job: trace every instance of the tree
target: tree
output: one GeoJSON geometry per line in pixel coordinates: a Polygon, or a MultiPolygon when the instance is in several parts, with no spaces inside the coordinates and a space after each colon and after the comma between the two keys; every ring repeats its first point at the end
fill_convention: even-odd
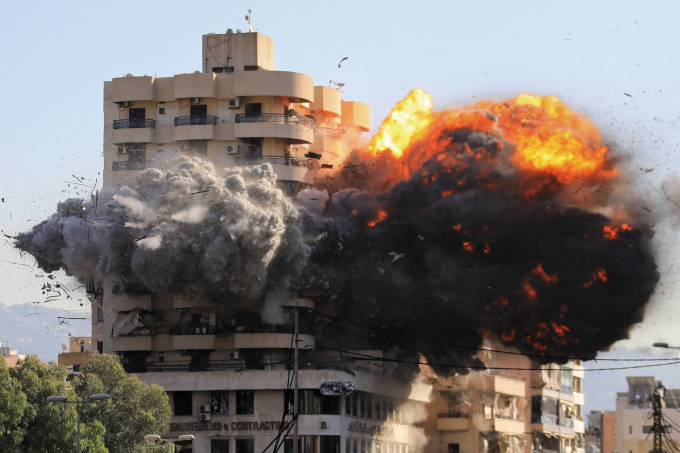
{"type": "Polygon", "coordinates": [[[116,356],[104,355],[95,352],[90,359],[81,369],[82,374],[73,380],[73,387],[79,398],[86,398],[91,394],[108,393],[112,399],[84,406],[81,415],[83,421],[90,423],[96,420],[100,421],[104,428],[104,443],[110,453],[138,453],[152,451],[155,447],[143,440],[145,434],[161,434],[167,430],[171,415],[168,396],[160,386],[143,383],[134,375],[128,376],[116,356]]]}
{"type": "Polygon", "coordinates": [[[15,451],[17,447],[21,442],[23,438],[23,431],[19,429],[19,424],[26,409],[27,404],[25,395],[22,391],[20,382],[11,376],[7,364],[0,357],[0,452],[5,451],[15,451]]]}

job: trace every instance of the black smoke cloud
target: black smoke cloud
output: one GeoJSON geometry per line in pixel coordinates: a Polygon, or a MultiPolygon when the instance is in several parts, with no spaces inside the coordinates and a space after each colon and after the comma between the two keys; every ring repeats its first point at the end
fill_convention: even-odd
{"type": "MultiPolygon", "coordinates": [[[[644,308],[659,278],[642,221],[608,239],[604,228],[615,223],[602,214],[570,204],[553,176],[521,173],[507,164],[512,148],[496,134],[457,130],[443,132],[438,139],[447,145],[409,178],[383,193],[370,193],[352,188],[333,193],[303,191],[294,202],[274,186],[276,178],[269,165],[220,171],[197,158],[161,159],[155,168],[144,171],[135,183],[102,193],[98,205],[73,199],[59,205],[57,214],[16,239],[17,247],[34,255],[43,270],[64,269],[76,277],[117,275],[125,281],[130,291],[146,290],[212,298],[239,310],[260,311],[266,302],[291,295],[313,298],[323,313],[407,335],[396,336],[308,315],[304,319],[317,334],[317,346],[348,349],[348,333],[351,329],[351,349],[393,350],[399,357],[417,359],[420,354],[430,363],[480,366],[475,350],[444,345],[481,346],[483,335],[492,335],[526,353],[589,358],[626,336],[631,325],[642,320],[644,308]],[[436,340],[422,341],[407,336],[436,340]]],[[[453,370],[439,367],[438,372],[446,375],[453,370]]]]}

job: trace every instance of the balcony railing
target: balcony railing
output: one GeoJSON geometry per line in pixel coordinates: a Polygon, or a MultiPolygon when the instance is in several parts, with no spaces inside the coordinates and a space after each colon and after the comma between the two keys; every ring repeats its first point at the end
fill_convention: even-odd
{"type": "Polygon", "coordinates": [[[286,114],[264,113],[259,115],[249,115],[237,114],[235,118],[235,123],[253,123],[268,122],[290,124],[299,124],[312,128],[314,123],[312,119],[306,117],[286,114]]]}
{"type": "Polygon", "coordinates": [[[122,120],[113,120],[113,129],[116,130],[121,129],[144,128],[151,128],[155,130],[156,120],[150,119],[126,119],[122,120]]]}
{"type": "Polygon", "coordinates": [[[567,428],[574,428],[574,419],[560,418],[560,426],[567,428]]]}
{"type": "MultiPolygon", "coordinates": [[[[182,371],[186,372],[203,371],[237,371],[260,370],[285,370],[292,369],[293,365],[288,359],[263,359],[255,360],[231,359],[229,360],[210,360],[206,363],[193,363],[189,360],[177,361],[153,361],[142,363],[137,362],[131,363],[123,363],[125,370],[130,373],[163,372],[182,371]]],[[[355,374],[345,366],[341,365],[345,362],[334,362],[330,363],[322,362],[307,362],[299,364],[301,370],[330,369],[344,371],[355,374]]],[[[467,417],[466,413],[460,417],[467,417]]],[[[350,364],[351,360],[345,363],[350,364]]]]}
{"type": "Polygon", "coordinates": [[[235,158],[236,164],[240,166],[249,165],[255,165],[263,163],[267,163],[291,166],[295,166],[311,168],[309,160],[292,157],[278,156],[266,156],[254,157],[242,156],[235,158]]]}
{"type": "Polygon", "coordinates": [[[533,423],[537,423],[553,425],[557,425],[559,424],[557,416],[544,415],[540,415],[532,414],[532,417],[531,422],[533,423]]]}
{"type": "Polygon", "coordinates": [[[214,335],[216,332],[216,326],[212,325],[196,325],[182,324],[184,325],[179,325],[172,328],[169,333],[172,335],[214,335]]]}
{"type": "Polygon", "coordinates": [[[314,132],[316,136],[332,138],[333,139],[337,139],[344,133],[344,129],[338,129],[322,127],[315,127],[314,132]]]}
{"type": "Polygon", "coordinates": [[[456,412],[449,412],[445,413],[440,413],[438,414],[438,418],[469,418],[469,414],[468,413],[456,412]]]}
{"type": "Polygon", "coordinates": [[[571,395],[573,395],[574,391],[574,389],[572,388],[562,386],[560,391],[563,393],[571,395]]]}
{"type": "Polygon", "coordinates": [[[136,170],[145,170],[147,163],[146,161],[139,162],[125,161],[114,161],[112,167],[113,171],[136,170]]]}
{"type": "Polygon", "coordinates": [[[210,115],[205,115],[203,116],[182,116],[174,118],[174,126],[197,125],[217,125],[217,117],[210,115]]]}

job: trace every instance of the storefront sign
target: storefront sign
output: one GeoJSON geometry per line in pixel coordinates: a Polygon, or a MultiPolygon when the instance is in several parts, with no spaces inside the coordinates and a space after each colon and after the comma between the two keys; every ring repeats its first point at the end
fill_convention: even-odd
{"type": "Polygon", "coordinates": [[[230,431],[258,431],[262,430],[267,431],[273,430],[278,431],[280,427],[280,421],[238,421],[221,423],[223,422],[208,422],[203,421],[199,422],[174,422],[170,423],[169,431],[230,431]]]}
{"type": "Polygon", "coordinates": [[[393,428],[387,426],[381,425],[369,425],[356,421],[349,424],[348,431],[356,433],[361,433],[374,435],[381,436],[392,436],[394,432],[393,428]]]}

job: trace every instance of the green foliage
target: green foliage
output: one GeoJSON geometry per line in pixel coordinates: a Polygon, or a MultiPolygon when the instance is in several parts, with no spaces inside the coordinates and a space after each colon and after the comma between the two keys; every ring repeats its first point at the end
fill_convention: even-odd
{"type": "Polygon", "coordinates": [[[80,409],[81,423],[81,445],[83,453],[165,453],[168,445],[149,443],[142,438],[147,434],[160,434],[167,429],[171,414],[167,394],[157,385],[148,386],[135,376],[127,376],[117,357],[95,353],[87,364],[81,367],[82,374],[74,379],[71,387],[66,384],[67,369],[52,362],[45,364],[35,356],[29,356],[12,369],[8,369],[4,362],[0,362],[0,453],[73,453],[77,440],[77,416],[75,404],[49,403],[46,398],[53,395],[67,396],[69,400],[88,400],[91,394],[108,393],[112,399],[82,404],[80,409]]]}
{"type": "Polygon", "coordinates": [[[23,438],[23,431],[18,428],[27,404],[25,395],[22,391],[19,381],[10,376],[9,369],[4,360],[0,359],[0,452],[16,451],[23,438]]]}
{"type": "Polygon", "coordinates": [[[80,398],[86,398],[90,395],[98,393],[108,393],[112,399],[85,406],[82,413],[82,420],[88,422],[98,419],[105,428],[104,442],[110,453],[139,453],[153,450],[154,446],[143,439],[145,434],[159,434],[167,430],[171,415],[168,397],[164,390],[156,385],[150,386],[142,382],[135,375],[127,376],[117,356],[103,355],[94,353],[86,364],[81,368],[82,375],[73,380],[73,387],[80,398]]]}

